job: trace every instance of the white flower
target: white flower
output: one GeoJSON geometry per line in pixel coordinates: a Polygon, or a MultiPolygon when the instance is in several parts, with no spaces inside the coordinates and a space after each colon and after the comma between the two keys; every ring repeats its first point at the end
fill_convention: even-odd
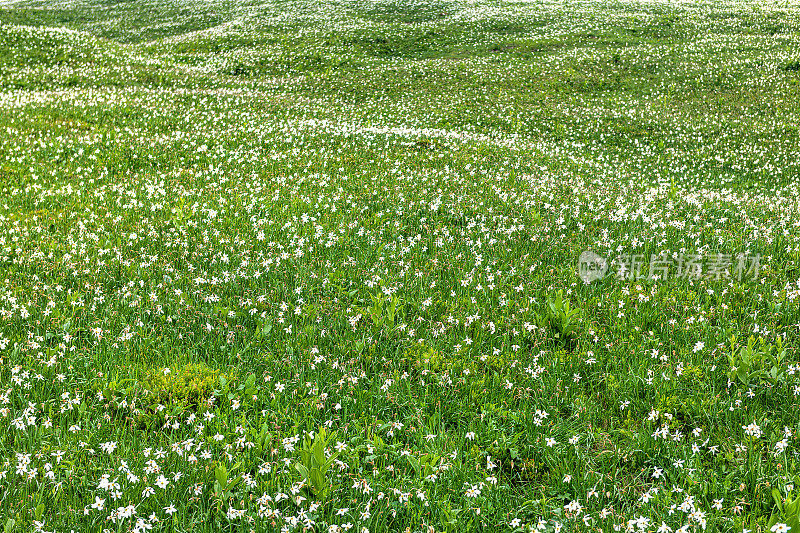
{"type": "Polygon", "coordinates": [[[100,447],[102,451],[106,452],[107,454],[111,454],[117,447],[117,443],[115,442],[104,442],[106,443],[101,443],[100,447]]]}
{"type": "Polygon", "coordinates": [[[762,435],[762,431],[760,427],[754,423],[749,424],[751,425],[741,427],[745,430],[745,434],[749,436],[759,437],[762,435]]]}
{"type": "Polygon", "coordinates": [[[479,486],[480,485],[473,485],[466,491],[465,496],[469,498],[473,498],[478,497],[481,493],[479,486]]]}

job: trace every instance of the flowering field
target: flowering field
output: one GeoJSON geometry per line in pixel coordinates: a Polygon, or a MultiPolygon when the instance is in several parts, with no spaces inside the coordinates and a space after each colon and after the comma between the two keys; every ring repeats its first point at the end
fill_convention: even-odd
{"type": "Polygon", "coordinates": [[[2,0],[0,8],[0,525],[9,532],[567,532],[800,532],[800,355],[800,2],[789,1],[533,0],[185,0],[2,0]]]}

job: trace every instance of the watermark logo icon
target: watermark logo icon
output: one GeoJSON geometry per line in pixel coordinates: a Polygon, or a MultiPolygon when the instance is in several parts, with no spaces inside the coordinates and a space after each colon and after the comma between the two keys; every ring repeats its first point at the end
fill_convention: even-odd
{"type": "Polygon", "coordinates": [[[588,250],[581,253],[579,258],[578,271],[580,278],[586,283],[590,283],[596,280],[601,279],[605,276],[608,269],[608,263],[606,259],[591,251],[588,250]]]}

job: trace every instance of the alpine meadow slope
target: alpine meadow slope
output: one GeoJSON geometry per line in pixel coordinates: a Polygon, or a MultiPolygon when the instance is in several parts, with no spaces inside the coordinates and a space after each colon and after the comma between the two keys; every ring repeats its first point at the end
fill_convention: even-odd
{"type": "Polygon", "coordinates": [[[6,532],[495,532],[800,533],[798,450],[800,377],[800,1],[532,0],[271,0],[221,1],[137,0],[1,1],[0,6],[0,415],[0,525],[6,532]]]}

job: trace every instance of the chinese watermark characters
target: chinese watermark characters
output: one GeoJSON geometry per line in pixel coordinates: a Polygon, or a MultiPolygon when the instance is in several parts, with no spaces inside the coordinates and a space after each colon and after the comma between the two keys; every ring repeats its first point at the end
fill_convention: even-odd
{"type": "Polygon", "coordinates": [[[741,281],[748,278],[756,280],[761,267],[759,254],[754,255],[713,253],[705,255],[680,253],[670,255],[666,253],[645,255],[646,254],[623,254],[610,261],[592,251],[584,251],[579,257],[578,274],[586,284],[610,275],[619,280],[639,280],[698,279],[719,280],[734,279],[741,281]]]}

